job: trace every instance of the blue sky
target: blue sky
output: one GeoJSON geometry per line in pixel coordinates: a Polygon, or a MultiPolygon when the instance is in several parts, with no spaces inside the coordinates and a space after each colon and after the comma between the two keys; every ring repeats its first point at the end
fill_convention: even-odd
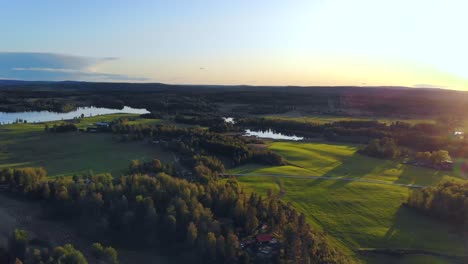
{"type": "Polygon", "coordinates": [[[204,84],[303,85],[394,85],[438,87],[468,90],[468,37],[466,33],[468,1],[458,0],[392,0],[350,0],[230,1],[187,0],[147,1],[105,1],[0,0],[0,78],[34,80],[74,80],[152,82],[204,84]]]}

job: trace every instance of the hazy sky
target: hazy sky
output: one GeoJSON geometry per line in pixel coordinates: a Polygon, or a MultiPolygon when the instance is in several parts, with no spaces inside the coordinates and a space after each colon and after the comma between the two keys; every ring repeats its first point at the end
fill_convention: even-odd
{"type": "Polygon", "coordinates": [[[133,1],[105,0],[56,1],[48,0],[0,0],[0,79],[49,80],[144,81],[171,83],[216,84],[291,85],[393,85],[443,87],[468,90],[468,1],[464,0],[285,0],[231,0],[195,0],[177,1],[137,0],[133,1]]]}

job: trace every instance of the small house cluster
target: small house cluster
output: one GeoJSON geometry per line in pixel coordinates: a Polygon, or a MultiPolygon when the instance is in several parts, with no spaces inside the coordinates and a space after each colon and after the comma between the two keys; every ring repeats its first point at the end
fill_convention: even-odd
{"type": "Polygon", "coordinates": [[[255,235],[247,237],[241,240],[240,247],[250,255],[260,259],[268,259],[278,255],[280,252],[281,244],[277,236],[273,233],[269,232],[267,224],[261,224],[254,233],[255,235]]]}
{"type": "Polygon", "coordinates": [[[98,122],[95,124],[90,124],[90,126],[86,128],[86,132],[102,132],[109,131],[111,128],[111,122],[98,122]]]}

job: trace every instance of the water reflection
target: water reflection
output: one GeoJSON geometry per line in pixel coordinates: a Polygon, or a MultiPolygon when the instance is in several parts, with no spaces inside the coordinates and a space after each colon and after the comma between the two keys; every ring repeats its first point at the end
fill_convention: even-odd
{"type": "Polygon", "coordinates": [[[280,133],[276,133],[274,132],[270,129],[266,131],[253,131],[249,129],[245,130],[245,135],[250,136],[256,136],[260,138],[283,139],[281,140],[290,140],[297,141],[305,139],[302,137],[294,136],[296,135],[290,136],[284,135],[280,133]]]}
{"type": "Polygon", "coordinates": [[[17,112],[12,113],[0,112],[0,124],[8,124],[13,123],[19,120],[26,121],[30,123],[62,120],[71,119],[78,117],[82,115],[85,117],[108,114],[122,113],[135,114],[141,114],[150,113],[145,109],[141,109],[133,108],[126,106],[122,109],[115,109],[96,107],[93,106],[89,107],[80,107],[74,111],[65,113],[61,113],[46,111],[17,112]]]}

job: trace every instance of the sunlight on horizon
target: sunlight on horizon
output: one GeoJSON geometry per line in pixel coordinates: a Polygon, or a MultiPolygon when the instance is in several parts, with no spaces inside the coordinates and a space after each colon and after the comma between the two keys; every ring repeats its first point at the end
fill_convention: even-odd
{"type": "Polygon", "coordinates": [[[336,85],[433,87],[468,90],[468,35],[464,33],[468,20],[468,2],[460,0],[440,1],[402,1],[341,0],[291,1],[238,1],[234,3],[187,1],[174,2],[158,1],[140,1],[136,3],[117,1],[66,3],[49,0],[39,5],[31,0],[29,4],[5,3],[0,16],[0,29],[5,32],[0,45],[0,78],[6,79],[159,82],[179,84],[226,84],[326,86],[336,85]],[[2,61],[1,55],[7,52],[35,52],[59,54],[53,58],[28,63],[26,59],[19,65],[2,61]],[[76,64],[65,62],[61,54],[79,56],[76,64]],[[85,62],[80,61],[82,57],[90,58],[85,62]]]}

